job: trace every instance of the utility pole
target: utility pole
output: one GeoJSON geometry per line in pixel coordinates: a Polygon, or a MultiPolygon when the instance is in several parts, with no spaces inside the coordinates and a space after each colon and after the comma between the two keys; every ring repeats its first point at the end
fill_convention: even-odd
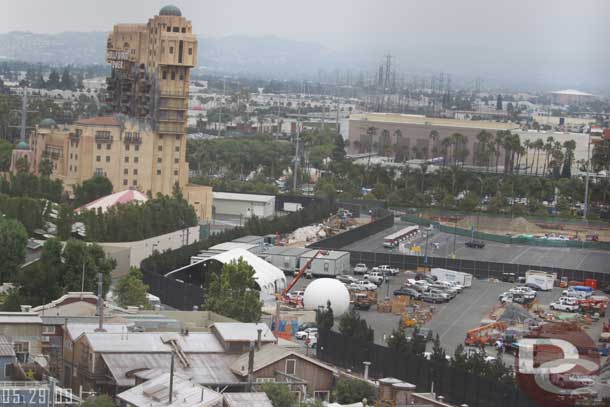
{"type": "Polygon", "coordinates": [[[293,190],[296,194],[297,186],[297,176],[299,159],[300,125],[300,102],[298,105],[298,109],[296,127],[296,137],[295,156],[294,163],[293,186],[293,190]]]}
{"type": "Polygon", "coordinates": [[[587,152],[586,175],[584,204],[583,215],[583,219],[587,221],[588,214],[589,192],[589,182],[590,176],[589,178],[590,168],[590,152],[591,134],[591,130],[589,130],[588,139],[587,152]]]}

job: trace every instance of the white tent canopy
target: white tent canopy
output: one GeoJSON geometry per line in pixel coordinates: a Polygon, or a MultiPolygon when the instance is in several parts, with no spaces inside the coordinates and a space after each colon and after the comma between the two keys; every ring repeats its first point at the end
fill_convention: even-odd
{"type": "Polygon", "coordinates": [[[286,287],[286,278],[283,271],[277,267],[267,262],[256,255],[246,250],[237,248],[215,255],[204,261],[215,260],[223,264],[227,264],[233,261],[237,261],[240,257],[253,268],[255,273],[254,277],[261,290],[261,294],[272,295],[286,287]]]}

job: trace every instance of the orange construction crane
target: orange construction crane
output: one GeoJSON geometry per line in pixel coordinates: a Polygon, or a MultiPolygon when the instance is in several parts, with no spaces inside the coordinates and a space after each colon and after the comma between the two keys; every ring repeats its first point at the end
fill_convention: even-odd
{"type": "Polygon", "coordinates": [[[319,250],[309,259],[305,265],[301,268],[290,282],[282,292],[281,295],[282,300],[287,303],[289,302],[287,295],[290,291],[311,265],[315,258],[322,254],[323,256],[329,253],[324,250],[319,250]]]}
{"type": "Polygon", "coordinates": [[[504,322],[494,322],[468,331],[465,341],[465,345],[476,346],[483,346],[491,344],[497,339],[495,335],[491,335],[491,331],[502,331],[506,330],[507,326],[504,322]]]}

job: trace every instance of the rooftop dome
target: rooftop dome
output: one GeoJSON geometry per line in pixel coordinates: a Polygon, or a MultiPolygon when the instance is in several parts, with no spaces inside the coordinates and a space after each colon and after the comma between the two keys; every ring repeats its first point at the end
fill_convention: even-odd
{"type": "Polygon", "coordinates": [[[56,126],[57,125],[55,121],[54,120],[50,118],[45,118],[47,119],[44,119],[40,122],[39,127],[44,128],[52,128],[56,126]]]}
{"type": "Polygon", "coordinates": [[[159,13],[160,16],[182,16],[181,12],[179,8],[173,5],[167,5],[162,8],[159,13]]]}
{"type": "Polygon", "coordinates": [[[21,141],[17,144],[16,149],[21,150],[27,150],[29,149],[29,145],[24,141],[21,141]]]}

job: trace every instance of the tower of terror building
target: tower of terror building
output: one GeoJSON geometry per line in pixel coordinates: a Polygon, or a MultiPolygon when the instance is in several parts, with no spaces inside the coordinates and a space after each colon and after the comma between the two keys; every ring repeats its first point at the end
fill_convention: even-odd
{"type": "Polygon", "coordinates": [[[197,39],[192,30],[192,25],[176,6],[166,6],[145,24],[116,24],[108,37],[106,58],[112,69],[107,81],[106,98],[101,107],[104,116],[82,119],[69,126],[57,126],[52,120],[46,119],[37,127],[31,141],[36,169],[43,159],[51,159],[54,177],[62,180],[68,193],[73,193],[74,186],[96,175],[104,175],[112,182],[115,192],[129,188],[137,189],[143,192],[170,194],[177,183],[184,195],[194,206],[201,219],[211,216],[211,188],[188,185],[188,164],[186,160],[186,130],[189,95],[190,69],[197,64],[197,39]]]}

